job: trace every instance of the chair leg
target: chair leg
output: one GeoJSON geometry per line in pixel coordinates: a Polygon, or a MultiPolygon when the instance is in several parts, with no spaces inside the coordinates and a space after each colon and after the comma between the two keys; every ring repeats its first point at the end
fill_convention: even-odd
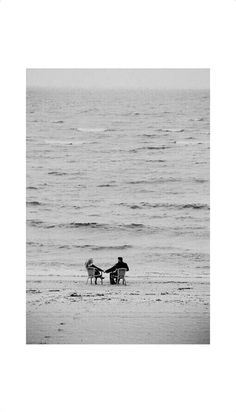
{"type": "Polygon", "coordinates": [[[92,276],[91,279],[90,284],[92,284],[92,276]]]}

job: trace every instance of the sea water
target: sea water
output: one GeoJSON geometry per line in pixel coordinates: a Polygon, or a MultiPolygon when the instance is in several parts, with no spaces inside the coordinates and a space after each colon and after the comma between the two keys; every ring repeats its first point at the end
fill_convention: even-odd
{"type": "Polygon", "coordinates": [[[105,270],[117,262],[117,256],[122,256],[130,268],[130,280],[138,277],[160,279],[173,282],[183,280],[205,283],[209,282],[209,144],[210,134],[209,111],[209,90],[80,90],[35,88],[27,90],[27,273],[29,277],[35,276],[86,277],[84,262],[89,258],[94,258],[94,263],[105,270]]]}

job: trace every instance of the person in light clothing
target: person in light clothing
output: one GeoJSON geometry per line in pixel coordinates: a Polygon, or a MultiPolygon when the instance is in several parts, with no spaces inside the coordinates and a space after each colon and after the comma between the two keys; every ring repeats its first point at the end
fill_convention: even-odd
{"type": "Polygon", "coordinates": [[[91,258],[89,259],[87,259],[89,260],[85,262],[85,265],[86,269],[91,268],[95,268],[95,284],[97,284],[97,279],[99,278],[104,279],[104,277],[102,275],[103,271],[104,273],[103,269],[102,269],[98,267],[93,264],[93,259],[91,258]]]}

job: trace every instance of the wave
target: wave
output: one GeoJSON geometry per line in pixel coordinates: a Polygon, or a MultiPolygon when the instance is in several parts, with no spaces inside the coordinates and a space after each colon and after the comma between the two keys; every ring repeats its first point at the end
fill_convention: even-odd
{"type": "Polygon", "coordinates": [[[165,163],[166,161],[167,160],[159,159],[151,159],[149,160],[145,160],[145,162],[149,162],[153,163],[154,162],[158,162],[165,163]]]}
{"type": "Polygon", "coordinates": [[[160,178],[149,180],[145,180],[129,181],[125,183],[130,184],[134,184],[132,185],[141,184],[151,184],[162,183],[181,182],[181,179],[173,178],[174,177],[171,177],[167,178],[160,178]]]}
{"type": "Polygon", "coordinates": [[[161,145],[163,146],[146,146],[140,147],[136,149],[131,149],[127,151],[130,153],[137,153],[138,151],[145,150],[163,150],[171,148],[171,146],[161,145]]]}
{"type": "Polygon", "coordinates": [[[88,109],[82,110],[79,112],[80,114],[85,113],[97,112],[99,110],[95,108],[90,108],[92,109],[88,109]]]}
{"type": "Polygon", "coordinates": [[[110,132],[114,132],[117,130],[113,128],[79,128],[73,127],[69,129],[72,130],[80,132],[89,133],[93,133],[110,132]]]}
{"type": "Polygon", "coordinates": [[[115,246],[91,246],[89,247],[93,250],[122,250],[128,249],[133,247],[132,246],[127,244],[123,245],[115,246]]]}
{"type": "Polygon", "coordinates": [[[38,190],[38,188],[33,186],[27,186],[27,190],[38,190]]]}
{"type": "Polygon", "coordinates": [[[141,149],[156,150],[162,150],[170,148],[170,146],[167,146],[163,145],[161,146],[152,146],[142,147],[141,149]]]}
{"type": "Polygon", "coordinates": [[[64,123],[64,121],[62,120],[57,120],[59,121],[54,121],[51,123],[60,124],[64,123]]]}
{"type": "Polygon", "coordinates": [[[181,208],[186,209],[184,208],[200,209],[210,210],[210,209],[209,205],[205,204],[202,204],[197,203],[193,204],[186,204],[181,206],[181,208]]]}
{"type": "Polygon", "coordinates": [[[28,241],[26,243],[27,246],[40,247],[44,246],[44,244],[38,242],[28,241]]]}
{"type": "Polygon", "coordinates": [[[136,229],[136,228],[138,229],[145,228],[145,225],[136,223],[132,223],[130,224],[120,225],[120,227],[122,227],[130,229],[136,229]]]}
{"type": "Polygon", "coordinates": [[[96,133],[108,131],[111,131],[111,129],[101,128],[72,128],[69,130],[74,130],[80,132],[92,133],[96,133]]]}
{"type": "Polygon", "coordinates": [[[195,178],[194,177],[194,181],[197,183],[205,183],[209,181],[205,179],[195,178]]]}
{"type": "Polygon", "coordinates": [[[119,205],[125,206],[130,208],[133,209],[154,208],[158,208],[177,209],[179,210],[184,209],[197,209],[210,210],[210,206],[206,204],[196,203],[185,204],[157,203],[142,202],[139,204],[132,204],[120,203],[119,205]]]}
{"type": "MultiPolygon", "coordinates": [[[[72,245],[64,244],[66,245],[61,245],[59,246],[55,245],[50,245],[56,247],[59,249],[67,249],[65,250],[72,249],[90,249],[95,251],[104,250],[125,250],[131,248],[132,248],[132,246],[128,244],[118,245],[93,245],[89,244],[79,245],[72,245]]],[[[27,244],[27,246],[37,247],[41,247],[45,246],[47,248],[50,246],[47,244],[40,243],[36,242],[28,241],[27,244]]]]}
{"type": "Polygon", "coordinates": [[[37,201],[27,201],[26,204],[28,206],[39,206],[43,204],[37,201]]]}
{"type": "Polygon", "coordinates": [[[112,227],[108,224],[102,224],[94,222],[78,222],[64,223],[54,224],[50,224],[37,220],[31,220],[29,221],[28,221],[30,225],[35,226],[39,226],[46,229],[60,228],[67,229],[73,229],[86,227],[89,228],[106,229],[112,227]]]}
{"type": "Polygon", "coordinates": [[[206,120],[206,119],[202,117],[200,118],[193,118],[189,119],[189,121],[194,122],[194,121],[198,121],[201,122],[206,120]]]}
{"type": "Polygon", "coordinates": [[[174,132],[179,133],[184,132],[184,129],[164,129],[160,128],[159,130],[158,128],[158,131],[163,132],[169,133],[174,132]]]}
{"type": "Polygon", "coordinates": [[[35,227],[41,226],[45,223],[43,221],[36,219],[29,219],[31,220],[27,220],[27,223],[32,226],[35,227]]]}
{"type": "Polygon", "coordinates": [[[157,135],[155,134],[142,134],[141,136],[145,137],[149,137],[154,138],[152,137],[157,137],[157,135]]]}
{"type": "Polygon", "coordinates": [[[61,249],[66,249],[81,248],[91,248],[92,246],[88,244],[84,244],[86,245],[71,245],[73,246],[69,245],[62,245],[57,248],[61,249]]]}
{"type": "Polygon", "coordinates": [[[55,175],[60,176],[67,175],[67,173],[63,172],[51,171],[53,172],[48,172],[49,175],[55,175]]]}
{"type": "Polygon", "coordinates": [[[58,227],[76,228],[83,227],[100,228],[106,228],[110,225],[106,224],[102,224],[95,222],[71,222],[73,223],[65,224],[59,224],[58,227]]]}
{"type": "Polygon", "coordinates": [[[105,223],[89,222],[73,222],[69,223],[49,224],[44,222],[40,220],[34,219],[30,220],[26,222],[32,226],[34,226],[39,227],[47,229],[59,228],[68,229],[72,229],[85,228],[109,230],[124,229],[140,229],[145,228],[145,225],[137,223],[121,224],[109,224],[105,223]]]}
{"type": "Polygon", "coordinates": [[[65,141],[47,140],[43,141],[47,144],[54,145],[64,145],[62,146],[68,145],[66,146],[71,145],[81,145],[87,142],[81,141],[77,142],[65,141]]]}
{"type": "MultiPolygon", "coordinates": [[[[77,229],[84,229],[82,228],[91,229],[103,230],[109,231],[114,233],[118,230],[130,231],[131,230],[135,232],[137,231],[152,232],[167,230],[172,232],[176,232],[175,228],[165,227],[158,227],[134,222],[130,223],[123,224],[113,223],[114,224],[91,222],[81,222],[61,223],[57,224],[53,223],[51,224],[44,222],[40,220],[33,219],[31,220],[27,220],[27,223],[32,226],[41,228],[46,229],[62,229],[66,230],[77,229]]],[[[146,208],[166,208],[183,209],[187,208],[200,209],[209,209],[209,206],[205,205],[197,204],[188,204],[184,205],[168,204],[151,204],[142,202],[144,203],[138,205],[134,205],[122,204],[127,207],[139,209],[146,208]]],[[[87,247],[94,248],[97,250],[98,246],[94,245],[83,245],[83,247],[87,247]]],[[[120,245],[119,249],[131,247],[128,245],[120,245]]],[[[99,246],[103,248],[113,248],[113,246],[99,246]]],[[[68,248],[68,245],[65,245],[64,248],[68,248]]],[[[115,248],[119,248],[116,245],[115,248]]]]}
{"type": "Polygon", "coordinates": [[[112,187],[115,185],[113,184],[102,184],[100,185],[96,186],[98,187],[112,187]]]}
{"type": "Polygon", "coordinates": [[[136,181],[129,181],[125,183],[130,184],[144,184],[151,183],[145,180],[138,180],[136,181]]]}

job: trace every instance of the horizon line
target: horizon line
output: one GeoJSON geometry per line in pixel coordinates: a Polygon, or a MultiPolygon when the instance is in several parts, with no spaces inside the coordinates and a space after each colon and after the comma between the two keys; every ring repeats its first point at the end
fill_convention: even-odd
{"type": "Polygon", "coordinates": [[[180,90],[178,91],[185,90],[203,90],[210,91],[210,86],[208,87],[147,87],[123,87],[119,86],[111,87],[101,87],[93,86],[95,87],[89,86],[90,87],[72,86],[61,86],[39,85],[27,85],[26,83],[26,89],[66,89],[87,90],[180,90]]]}

